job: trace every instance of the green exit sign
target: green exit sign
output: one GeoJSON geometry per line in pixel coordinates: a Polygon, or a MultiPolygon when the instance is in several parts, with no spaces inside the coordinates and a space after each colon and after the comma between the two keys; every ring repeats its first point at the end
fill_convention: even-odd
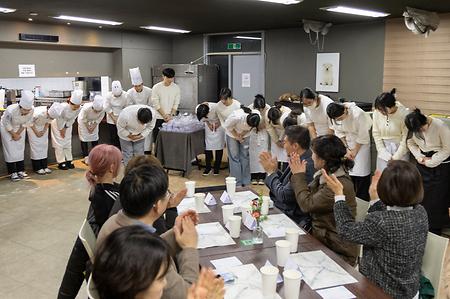
{"type": "Polygon", "coordinates": [[[230,50],[240,50],[241,48],[241,43],[228,43],[227,45],[227,49],[230,50]]]}

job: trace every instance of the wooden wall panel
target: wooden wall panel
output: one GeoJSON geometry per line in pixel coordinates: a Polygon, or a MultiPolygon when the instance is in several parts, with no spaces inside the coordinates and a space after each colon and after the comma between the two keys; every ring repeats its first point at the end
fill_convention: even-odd
{"type": "Polygon", "coordinates": [[[397,88],[397,97],[406,106],[412,108],[417,107],[421,109],[426,113],[437,113],[450,114],[450,14],[440,14],[441,22],[439,27],[436,32],[432,32],[428,38],[414,34],[406,28],[403,18],[399,19],[391,19],[386,22],[383,90],[387,91],[392,89],[393,87],[397,88]]]}

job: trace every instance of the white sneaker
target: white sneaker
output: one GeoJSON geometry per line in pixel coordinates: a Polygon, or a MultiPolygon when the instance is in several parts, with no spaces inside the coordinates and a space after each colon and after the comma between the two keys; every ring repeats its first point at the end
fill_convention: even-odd
{"type": "Polygon", "coordinates": [[[52,173],[52,170],[48,168],[45,168],[44,170],[46,174],[48,174],[52,173]]]}
{"type": "Polygon", "coordinates": [[[18,174],[19,178],[22,179],[28,179],[29,177],[29,175],[24,171],[19,171],[18,174]]]}
{"type": "Polygon", "coordinates": [[[15,182],[20,180],[20,179],[17,173],[12,173],[10,177],[11,181],[15,182]]]}
{"type": "Polygon", "coordinates": [[[40,175],[45,175],[46,173],[44,169],[39,169],[39,170],[35,172],[40,175]]]}
{"type": "Polygon", "coordinates": [[[86,156],[84,159],[84,164],[89,165],[89,157],[86,156]]]}

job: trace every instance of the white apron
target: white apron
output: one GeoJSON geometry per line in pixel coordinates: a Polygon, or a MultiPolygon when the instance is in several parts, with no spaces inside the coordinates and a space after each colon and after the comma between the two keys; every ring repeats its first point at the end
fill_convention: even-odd
{"type": "Polygon", "coordinates": [[[51,132],[52,144],[53,148],[62,149],[67,148],[71,148],[72,134],[72,126],[66,128],[65,138],[62,138],[59,131],[57,128],[56,118],[51,123],[51,132]]]}
{"type": "Polygon", "coordinates": [[[223,150],[225,145],[225,131],[223,127],[221,126],[213,131],[208,126],[205,121],[205,149],[208,150],[223,150]]]}
{"type": "Polygon", "coordinates": [[[153,132],[151,132],[145,137],[144,146],[144,151],[151,151],[152,149],[152,140],[153,132]]]}
{"type": "Polygon", "coordinates": [[[14,141],[11,136],[4,127],[3,125],[0,125],[0,130],[2,143],[5,162],[10,163],[22,161],[24,160],[25,142],[25,135],[26,137],[25,131],[27,130],[22,130],[21,137],[18,141],[14,141]]]}
{"type": "MultiPolygon", "coordinates": [[[[48,157],[48,127],[42,137],[37,137],[34,132],[31,128],[27,128],[27,132],[28,138],[30,145],[30,158],[33,160],[39,160],[44,159],[48,157]]],[[[44,127],[36,128],[40,131],[41,131],[45,128],[44,127]]]]}
{"type": "MultiPolygon", "coordinates": [[[[395,140],[389,139],[385,139],[387,140],[383,140],[383,142],[387,152],[393,155],[395,154],[399,146],[399,142],[395,140]]],[[[377,155],[377,170],[383,171],[387,166],[388,161],[383,157],[380,157],[380,155],[377,155]]],[[[409,161],[409,151],[408,153],[404,155],[400,160],[409,161]]]]}
{"type": "Polygon", "coordinates": [[[257,132],[255,130],[251,130],[249,143],[250,173],[266,173],[260,162],[259,159],[260,154],[265,151],[268,151],[269,141],[269,136],[267,130],[264,129],[257,132]]]}
{"type": "MultiPolygon", "coordinates": [[[[95,128],[91,134],[86,127],[85,123],[78,123],[78,132],[80,141],[85,142],[89,142],[98,141],[99,139],[99,133],[98,135],[99,129],[99,124],[97,124],[95,128]]],[[[88,125],[92,124],[90,123],[92,122],[88,122],[88,125]]]]}
{"type": "MultiPolygon", "coordinates": [[[[283,148],[285,147],[281,148],[275,143],[276,142],[271,140],[271,153],[274,158],[275,156],[278,162],[282,162],[284,163],[289,161],[287,153],[285,149],[283,148]]],[[[279,137],[284,135],[284,128],[275,128],[279,137]]]]}
{"type": "MultiPolygon", "coordinates": [[[[348,171],[351,176],[357,176],[361,177],[368,176],[371,172],[371,161],[370,144],[361,145],[360,149],[354,160],[355,164],[352,170],[348,171]]],[[[355,141],[356,137],[352,134],[346,134],[346,140],[348,145],[351,150],[355,147],[355,141]]]]}

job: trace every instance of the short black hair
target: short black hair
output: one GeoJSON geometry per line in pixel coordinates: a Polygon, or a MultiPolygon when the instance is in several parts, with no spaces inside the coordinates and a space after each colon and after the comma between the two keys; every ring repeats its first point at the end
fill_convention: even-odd
{"type": "Polygon", "coordinates": [[[152,114],[151,110],[148,108],[140,108],[137,113],[137,117],[140,122],[144,124],[151,122],[153,117],[152,114]]]}
{"type": "Polygon", "coordinates": [[[324,169],[330,173],[334,173],[342,166],[347,170],[351,169],[354,165],[354,161],[347,158],[345,156],[347,152],[347,148],[346,147],[341,139],[334,135],[324,135],[314,139],[312,142],[312,149],[315,154],[321,159],[325,161],[325,165],[324,169]]]}
{"type": "Polygon", "coordinates": [[[144,216],[150,211],[157,201],[162,199],[166,196],[168,189],[168,177],[165,171],[161,167],[153,165],[154,166],[143,164],[132,169],[125,175],[120,184],[120,200],[123,210],[128,216],[136,218],[144,216]]]}
{"type": "Polygon", "coordinates": [[[95,260],[93,265],[92,278],[101,299],[112,298],[119,298],[130,299],[135,298],[140,293],[146,290],[157,280],[166,275],[170,265],[170,258],[169,249],[167,243],[158,236],[152,233],[146,228],[140,225],[133,225],[122,227],[112,232],[96,250],[95,260]],[[162,267],[163,270],[162,275],[159,276],[162,267]]]}
{"type": "Polygon", "coordinates": [[[276,106],[277,107],[271,107],[268,111],[268,112],[267,116],[270,121],[274,124],[279,124],[279,121],[282,115],[282,113],[280,107],[276,106]]]}
{"type": "Polygon", "coordinates": [[[395,88],[389,92],[384,92],[378,96],[375,100],[374,104],[375,108],[376,109],[385,113],[386,113],[386,108],[391,108],[395,106],[396,104],[395,92],[395,88]]]}
{"type": "Polygon", "coordinates": [[[307,88],[302,89],[300,93],[300,96],[301,100],[305,99],[316,99],[318,97],[318,93],[317,93],[310,88],[309,87],[305,87],[307,88]]]}
{"type": "Polygon", "coordinates": [[[221,99],[227,99],[232,97],[232,93],[231,89],[230,89],[226,87],[220,90],[219,97],[221,99]]]}
{"type": "Polygon", "coordinates": [[[298,144],[302,149],[307,150],[310,148],[311,141],[310,134],[308,129],[302,126],[298,125],[291,125],[293,126],[288,126],[285,130],[285,135],[289,142],[298,144]]]}
{"type": "Polygon", "coordinates": [[[333,120],[341,116],[345,113],[345,108],[346,108],[344,104],[340,103],[333,102],[328,105],[326,111],[329,118],[333,120]]]}
{"type": "Polygon", "coordinates": [[[254,99],[253,105],[254,107],[254,109],[264,109],[266,105],[266,101],[264,97],[260,94],[257,94],[254,99]]]}
{"type": "Polygon", "coordinates": [[[421,128],[425,125],[427,124],[427,117],[423,114],[421,113],[420,109],[417,108],[415,109],[405,117],[405,124],[409,131],[413,133],[419,133],[421,128]]]}
{"type": "Polygon", "coordinates": [[[164,68],[162,72],[163,76],[170,78],[171,78],[175,77],[175,73],[174,69],[170,68],[164,68]]]}
{"type": "Polygon", "coordinates": [[[202,118],[206,118],[210,111],[209,105],[205,104],[201,104],[197,107],[196,112],[197,119],[200,121],[202,118]]]}
{"type": "Polygon", "coordinates": [[[284,119],[283,124],[282,124],[285,129],[290,126],[301,125],[298,123],[298,119],[301,114],[296,111],[291,111],[288,116],[284,119]]]}

